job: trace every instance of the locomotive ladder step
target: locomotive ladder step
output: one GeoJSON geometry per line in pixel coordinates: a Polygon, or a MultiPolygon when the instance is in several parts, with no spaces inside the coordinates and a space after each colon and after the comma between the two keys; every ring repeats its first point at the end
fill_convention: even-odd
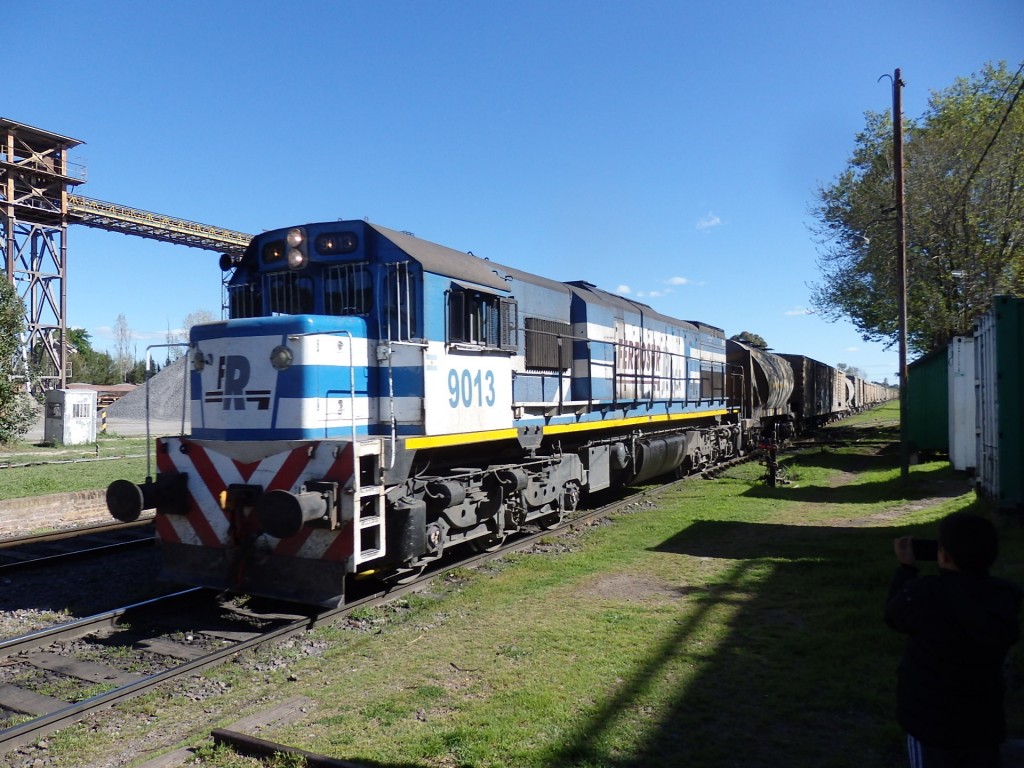
{"type": "Polygon", "coordinates": [[[375,485],[371,486],[361,486],[356,490],[354,495],[358,498],[363,498],[371,496],[382,496],[384,493],[384,486],[375,485]]]}
{"type": "Polygon", "coordinates": [[[353,481],[341,499],[342,513],[346,518],[351,519],[356,531],[362,533],[356,537],[353,555],[355,565],[384,556],[385,552],[386,521],[384,516],[386,488],[383,484],[362,485],[360,481],[363,477],[358,459],[368,456],[376,456],[374,467],[366,467],[368,473],[372,473],[375,480],[379,470],[383,447],[380,440],[355,441],[353,450],[356,461],[356,470],[353,474],[353,481]]]}

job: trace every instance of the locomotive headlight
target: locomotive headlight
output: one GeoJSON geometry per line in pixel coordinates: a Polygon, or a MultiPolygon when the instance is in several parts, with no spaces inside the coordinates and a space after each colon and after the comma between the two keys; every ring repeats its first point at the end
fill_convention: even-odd
{"type": "Polygon", "coordinates": [[[200,372],[204,369],[206,361],[203,353],[197,348],[193,355],[193,365],[195,370],[200,372]]]}
{"type": "Polygon", "coordinates": [[[293,354],[289,347],[282,345],[274,347],[270,355],[270,360],[273,367],[278,371],[282,371],[290,367],[294,359],[293,354]]]}
{"type": "Polygon", "coordinates": [[[287,249],[287,259],[289,268],[294,269],[299,269],[305,266],[308,260],[307,251],[306,236],[304,230],[300,228],[293,228],[288,231],[286,237],[287,249]]]}

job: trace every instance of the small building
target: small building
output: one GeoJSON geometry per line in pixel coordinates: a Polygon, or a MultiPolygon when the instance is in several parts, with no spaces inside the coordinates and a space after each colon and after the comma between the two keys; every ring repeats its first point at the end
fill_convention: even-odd
{"type": "Polygon", "coordinates": [[[90,390],[50,390],[45,394],[44,433],[44,441],[48,443],[68,445],[74,445],[92,443],[96,441],[96,414],[97,392],[90,390]]]}

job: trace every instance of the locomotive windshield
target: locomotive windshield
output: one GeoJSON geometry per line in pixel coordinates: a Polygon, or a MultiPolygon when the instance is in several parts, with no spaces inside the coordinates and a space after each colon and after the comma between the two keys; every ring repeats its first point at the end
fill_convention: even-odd
{"type": "MultiPolygon", "coordinates": [[[[258,318],[279,315],[314,315],[328,317],[362,317],[377,338],[404,341],[422,338],[419,294],[422,277],[416,263],[400,250],[382,241],[383,252],[378,252],[363,222],[350,222],[342,229],[335,229],[335,225],[316,224],[265,233],[255,238],[240,260],[229,264],[236,267],[227,289],[230,319],[258,318]]],[[[480,323],[471,327],[472,333],[480,335],[480,323]]]]}
{"type": "Polygon", "coordinates": [[[369,266],[365,263],[322,266],[313,265],[301,272],[248,272],[238,282],[228,286],[230,314],[232,319],[257,317],[282,314],[367,315],[373,310],[373,282],[369,266]]]}

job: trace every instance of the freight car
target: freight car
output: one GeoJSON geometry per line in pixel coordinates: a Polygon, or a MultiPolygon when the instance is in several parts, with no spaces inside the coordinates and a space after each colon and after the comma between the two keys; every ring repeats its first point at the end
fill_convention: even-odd
{"type": "Polygon", "coordinates": [[[727,340],[726,353],[730,373],[731,401],[740,404],[741,423],[746,439],[754,443],[763,437],[779,442],[789,439],[794,431],[794,414],[791,406],[794,390],[794,372],[788,361],[777,355],[734,340],[727,340]]]}
{"type": "Polygon", "coordinates": [[[783,354],[779,356],[788,363],[792,369],[794,381],[793,393],[790,402],[797,433],[801,433],[810,428],[821,426],[849,414],[851,410],[849,399],[851,392],[847,390],[846,376],[844,372],[806,356],[794,354],[783,354]]]}
{"type": "Polygon", "coordinates": [[[776,441],[782,441],[848,415],[872,408],[897,396],[895,388],[869,381],[802,355],[772,353],[730,339],[727,343],[727,355],[731,378],[735,380],[732,391],[732,402],[739,404],[746,435],[755,437],[760,433],[776,441]]]}
{"type": "Polygon", "coordinates": [[[735,455],[745,447],[738,406],[726,394],[726,342],[721,328],[662,316],[646,305],[605,292],[586,282],[560,283],[363,221],[343,221],[280,229],[256,236],[239,261],[221,263],[233,272],[228,284],[230,319],[191,329],[191,435],[157,440],[157,477],[140,485],[118,480],[107,491],[108,508],[117,519],[132,519],[153,506],[166,579],[330,606],[344,597],[346,578],[371,571],[404,575],[422,568],[456,544],[488,549],[523,527],[553,525],[578,504],[581,494],[693,470],[735,455]]]}

